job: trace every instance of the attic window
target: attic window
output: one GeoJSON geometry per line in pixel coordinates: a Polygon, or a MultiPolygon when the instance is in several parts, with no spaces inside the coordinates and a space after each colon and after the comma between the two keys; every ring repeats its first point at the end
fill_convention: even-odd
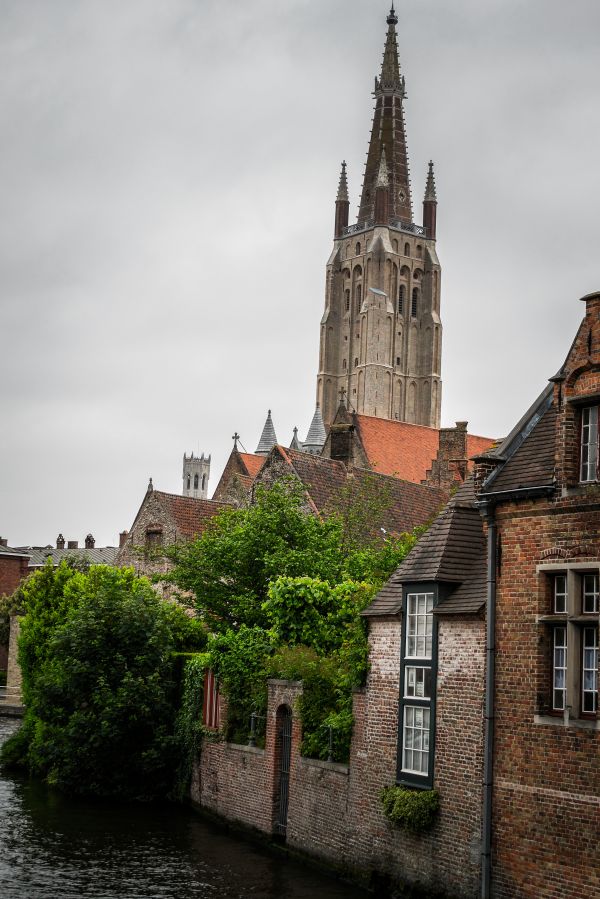
{"type": "Polygon", "coordinates": [[[598,480],[599,466],[599,441],[598,414],[600,406],[583,407],[581,423],[581,455],[580,478],[581,482],[590,482],[598,480]]]}
{"type": "Polygon", "coordinates": [[[151,548],[161,546],[163,542],[163,534],[162,527],[158,526],[146,528],[146,535],[145,540],[146,548],[151,548]]]}

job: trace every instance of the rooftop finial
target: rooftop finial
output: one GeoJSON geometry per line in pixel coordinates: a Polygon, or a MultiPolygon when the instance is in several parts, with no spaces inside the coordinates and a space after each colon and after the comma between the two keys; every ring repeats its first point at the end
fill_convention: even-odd
{"type": "Polygon", "coordinates": [[[436,189],[434,173],[434,165],[432,160],[430,160],[428,170],[424,200],[425,202],[430,201],[437,202],[436,189]]]}
{"type": "Polygon", "coordinates": [[[395,11],[393,2],[389,14],[387,18],[387,25],[396,25],[398,22],[398,18],[395,11]]]}
{"type": "Polygon", "coordinates": [[[341,165],[341,171],[340,175],[337,195],[336,199],[339,201],[348,202],[349,198],[348,193],[348,188],[346,170],[346,164],[345,159],[341,165]]]}
{"type": "Polygon", "coordinates": [[[232,437],[234,441],[234,450],[237,451],[238,447],[238,441],[240,440],[240,436],[238,432],[236,431],[232,437]]]}

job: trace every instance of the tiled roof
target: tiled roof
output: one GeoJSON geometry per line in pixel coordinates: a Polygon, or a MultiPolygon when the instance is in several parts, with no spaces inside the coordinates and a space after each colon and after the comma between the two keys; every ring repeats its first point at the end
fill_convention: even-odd
{"type": "Polygon", "coordinates": [[[439,444],[439,433],[437,429],[409,423],[356,414],[353,418],[369,462],[378,473],[394,476],[415,483],[419,483],[424,480],[433,460],[437,455],[439,444]]]}
{"type": "Polygon", "coordinates": [[[29,568],[44,566],[50,557],[55,565],[59,565],[61,561],[65,560],[71,557],[78,557],[85,556],[92,564],[103,564],[110,565],[114,564],[118,551],[117,547],[99,547],[89,548],[83,547],[58,549],[51,546],[45,547],[26,547],[20,548],[30,556],[29,568]]]}
{"type": "Polygon", "coordinates": [[[262,467],[265,461],[265,456],[247,453],[237,453],[243,462],[249,476],[253,479],[258,473],[262,467]]]}
{"type": "Polygon", "coordinates": [[[363,614],[367,616],[395,615],[401,610],[403,583],[438,582],[457,585],[458,589],[438,607],[437,612],[471,613],[478,611],[485,601],[485,570],[484,566],[483,592],[481,592],[481,566],[485,564],[485,543],[482,518],[474,503],[473,483],[470,478],[464,484],[384,586],[363,614]]]}
{"type": "Polygon", "coordinates": [[[519,447],[509,459],[485,485],[482,494],[552,485],[554,479],[556,440],[556,420],[557,412],[554,405],[550,405],[543,413],[532,429],[524,438],[519,447]]]}
{"type": "Polygon", "coordinates": [[[165,493],[155,490],[154,495],[160,502],[165,511],[169,514],[182,537],[186,539],[191,539],[203,533],[211,519],[221,510],[229,507],[229,503],[165,493]]]}
{"type": "Polygon", "coordinates": [[[322,511],[335,507],[336,498],[347,484],[353,481],[360,485],[368,483],[378,485],[389,495],[390,506],[382,515],[383,526],[391,533],[401,533],[428,522],[436,513],[447,498],[447,492],[440,488],[421,485],[398,479],[360,468],[354,468],[348,471],[342,462],[288,449],[276,447],[280,454],[288,461],[306,488],[310,498],[317,510],[322,511]]]}

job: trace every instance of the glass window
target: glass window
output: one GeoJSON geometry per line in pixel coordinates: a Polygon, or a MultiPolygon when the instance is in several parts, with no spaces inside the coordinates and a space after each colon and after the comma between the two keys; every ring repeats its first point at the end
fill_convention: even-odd
{"type": "Polygon", "coordinates": [[[585,613],[597,614],[599,611],[599,574],[585,574],[583,577],[583,594],[582,611],[585,613]]]}
{"type": "Polygon", "coordinates": [[[598,406],[593,406],[582,409],[581,452],[581,466],[580,477],[581,481],[586,482],[597,480],[598,474],[598,406]]]}
{"type": "Polygon", "coordinates": [[[406,645],[406,658],[432,658],[433,602],[433,594],[424,594],[410,594],[407,598],[406,645]]]}
{"type": "Polygon", "coordinates": [[[431,668],[425,667],[405,666],[404,696],[409,698],[414,697],[431,699],[431,668]]]}
{"type": "Polygon", "coordinates": [[[555,627],[554,632],[553,661],[553,709],[560,712],[566,708],[566,685],[567,663],[567,627],[555,627]]]}
{"type": "Polygon", "coordinates": [[[593,714],[597,711],[598,703],[598,628],[585,626],[583,630],[582,665],[582,713],[587,714],[593,714]]]}
{"type": "Polygon", "coordinates": [[[562,574],[554,576],[554,613],[566,613],[567,609],[567,580],[566,575],[562,574]]]}
{"type": "Polygon", "coordinates": [[[428,774],[429,768],[429,746],[430,724],[430,708],[406,705],[404,709],[403,748],[403,770],[420,775],[428,774]]]}

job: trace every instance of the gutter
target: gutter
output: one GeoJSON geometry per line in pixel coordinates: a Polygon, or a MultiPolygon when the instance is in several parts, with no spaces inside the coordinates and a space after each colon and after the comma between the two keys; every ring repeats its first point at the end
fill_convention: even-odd
{"type": "Polygon", "coordinates": [[[484,752],[482,834],[481,899],[491,899],[491,879],[492,867],[491,852],[492,830],[493,759],[494,721],[495,661],[496,650],[495,645],[496,590],[497,529],[493,504],[482,503],[481,511],[488,526],[487,537],[486,611],[486,669],[484,719],[484,752]]]}

